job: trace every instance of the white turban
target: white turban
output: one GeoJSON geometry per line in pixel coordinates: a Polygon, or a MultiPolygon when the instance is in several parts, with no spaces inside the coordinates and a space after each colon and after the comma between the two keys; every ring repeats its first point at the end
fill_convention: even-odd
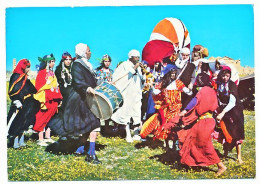
{"type": "Polygon", "coordinates": [[[131,50],[128,54],[128,58],[130,58],[134,56],[136,56],[140,57],[140,55],[139,51],[132,49],[134,50],[131,50]]]}
{"type": "Polygon", "coordinates": [[[182,48],[180,51],[181,55],[182,53],[185,54],[190,54],[190,49],[185,47],[186,48],[182,48]]]}
{"type": "Polygon", "coordinates": [[[75,53],[77,57],[83,58],[87,58],[86,53],[86,49],[87,51],[88,45],[86,44],[80,43],[76,45],[75,48],[75,53]]]}

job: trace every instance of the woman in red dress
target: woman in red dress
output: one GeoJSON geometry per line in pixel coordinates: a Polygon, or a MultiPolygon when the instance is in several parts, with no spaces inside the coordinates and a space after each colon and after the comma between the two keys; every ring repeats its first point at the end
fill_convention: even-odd
{"type": "Polygon", "coordinates": [[[180,116],[182,116],[183,129],[178,132],[179,143],[180,149],[179,153],[181,158],[180,162],[189,166],[207,166],[217,164],[218,168],[216,175],[218,176],[222,174],[226,169],[226,168],[218,156],[215,150],[212,142],[212,138],[211,134],[213,133],[215,126],[215,120],[212,116],[212,112],[216,110],[218,106],[218,102],[216,93],[211,86],[210,79],[206,73],[202,73],[197,76],[196,82],[199,89],[198,93],[196,95],[190,102],[185,109],[185,110],[180,113],[180,116]]]}
{"type": "Polygon", "coordinates": [[[43,132],[48,123],[52,116],[56,113],[58,109],[58,105],[61,104],[62,96],[59,88],[58,85],[57,79],[53,71],[53,68],[55,64],[55,59],[53,54],[47,55],[42,58],[38,58],[41,63],[40,65],[38,74],[36,78],[35,85],[37,92],[33,97],[41,103],[41,108],[37,114],[36,115],[36,120],[33,129],[37,132],[39,132],[39,136],[38,145],[45,146],[49,145],[45,142],[49,142],[51,143],[56,142],[51,139],[50,134],[50,128],[47,128],[45,132],[45,138],[47,139],[44,139],[43,132]]]}
{"type": "Polygon", "coordinates": [[[179,80],[176,80],[177,74],[176,66],[169,63],[163,71],[164,76],[159,84],[153,88],[153,98],[155,103],[155,107],[158,111],[154,114],[145,122],[143,126],[140,134],[142,138],[145,138],[148,134],[152,132],[154,136],[154,139],[159,139],[166,140],[166,147],[168,144],[168,140],[173,140],[173,141],[177,139],[176,132],[171,131],[171,127],[176,127],[179,119],[179,114],[182,107],[181,100],[181,94],[183,91],[191,96],[192,92],[179,80]]]}

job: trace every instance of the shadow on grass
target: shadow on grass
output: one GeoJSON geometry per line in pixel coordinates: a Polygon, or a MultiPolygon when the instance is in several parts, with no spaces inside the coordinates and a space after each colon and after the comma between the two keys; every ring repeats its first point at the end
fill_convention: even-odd
{"type": "MultiPolygon", "coordinates": [[[[166,152],[162,154],[158,155],[155,155],[151,157],[148,158],[150,159],[154,159],[164,164],[165,165],[170,166],[171,169],[183,170],[187,172],[190,170],[197,171],[195,172],[212,171],[216,172],[215,171],[207,167],[195,166],[190,167],[186,165],[180,163],[180,160],[179,151],[173,149],[165,148],[166,152]]],[[[160,147],[163,147],[163,142],[159,140],[153,140],[151,137],[147,137],[146,141],[139,143],[138,142],[135,146],[135,148],[140,149],[145,147],[149,147],[151,149],[156,149],[160,147]]],[[[219,153],[221,152],[217,151],[218,154],[221,154],[219,153]]]]}
{"type": "MultiPolygon", "coordinates": [[[[70,139],[64,140],[60,139],[54,143],[46,147],[45,151],[57,155],[62,155],[75,154],[76,150],[81,146],[84,146],[84,153],[80,154],[81,155],[77,154],[77,156],[84,155],[86,155],[86,153],[89,148],[89,141],[84,141],[87,140],[83,138],[81,139],[70,139]]],[[[107,146],[105,145],[96,143],[95,146],[95,150],[98,151],[99,151],[105,148],[107,146]]]]}
{"type": "Polygon", "coordinates": [[[191,166],[191,167],[180,163],[180,160],[179,151],[170,149],[167,149],[166,152],[160,155],[155,155],[151,157],[148,158],[153,159],[154,159],[164,164],[165,165],[170,166],[171,169],[176,169],[182,171],[180,170],[187,172],[191,170],[198,172],[209,171],[211,171],[215,172],[216,171],[207,167],[199,166],[191,166]]]}
{"type": "Polygon", "coordinates": [[[151,149],[156,149],[160,147],[163,147],[163,142],[159,140],[153,140],[153,138],[149,137],[148,137],[145,139],[147,140],[140,143],[135,144],[135,148],[140,149],[146,147],[150,148],[151,149]]]}

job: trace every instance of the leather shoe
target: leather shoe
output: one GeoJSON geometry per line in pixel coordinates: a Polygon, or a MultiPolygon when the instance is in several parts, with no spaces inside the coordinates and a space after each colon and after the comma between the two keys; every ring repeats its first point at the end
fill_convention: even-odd
{"type": "Polygon", "coordinates": [[[85,161],[95,164],[101,164],[102,162],[98,160],[97,156],[95,155],[89,155],[87,152],[86,156],[85,161]]]}

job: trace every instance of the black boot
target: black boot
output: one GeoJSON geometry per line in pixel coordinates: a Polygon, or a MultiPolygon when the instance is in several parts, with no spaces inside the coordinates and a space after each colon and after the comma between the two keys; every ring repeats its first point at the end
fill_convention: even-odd
{"type": "Polygon", "coordinates": [[[89,155],[87,152],[86,156],[87,155],[85,159],[85,161],[95,164],[101,164],[102,162],[98,160],[97,156],[95,155],[89,155]]]}

